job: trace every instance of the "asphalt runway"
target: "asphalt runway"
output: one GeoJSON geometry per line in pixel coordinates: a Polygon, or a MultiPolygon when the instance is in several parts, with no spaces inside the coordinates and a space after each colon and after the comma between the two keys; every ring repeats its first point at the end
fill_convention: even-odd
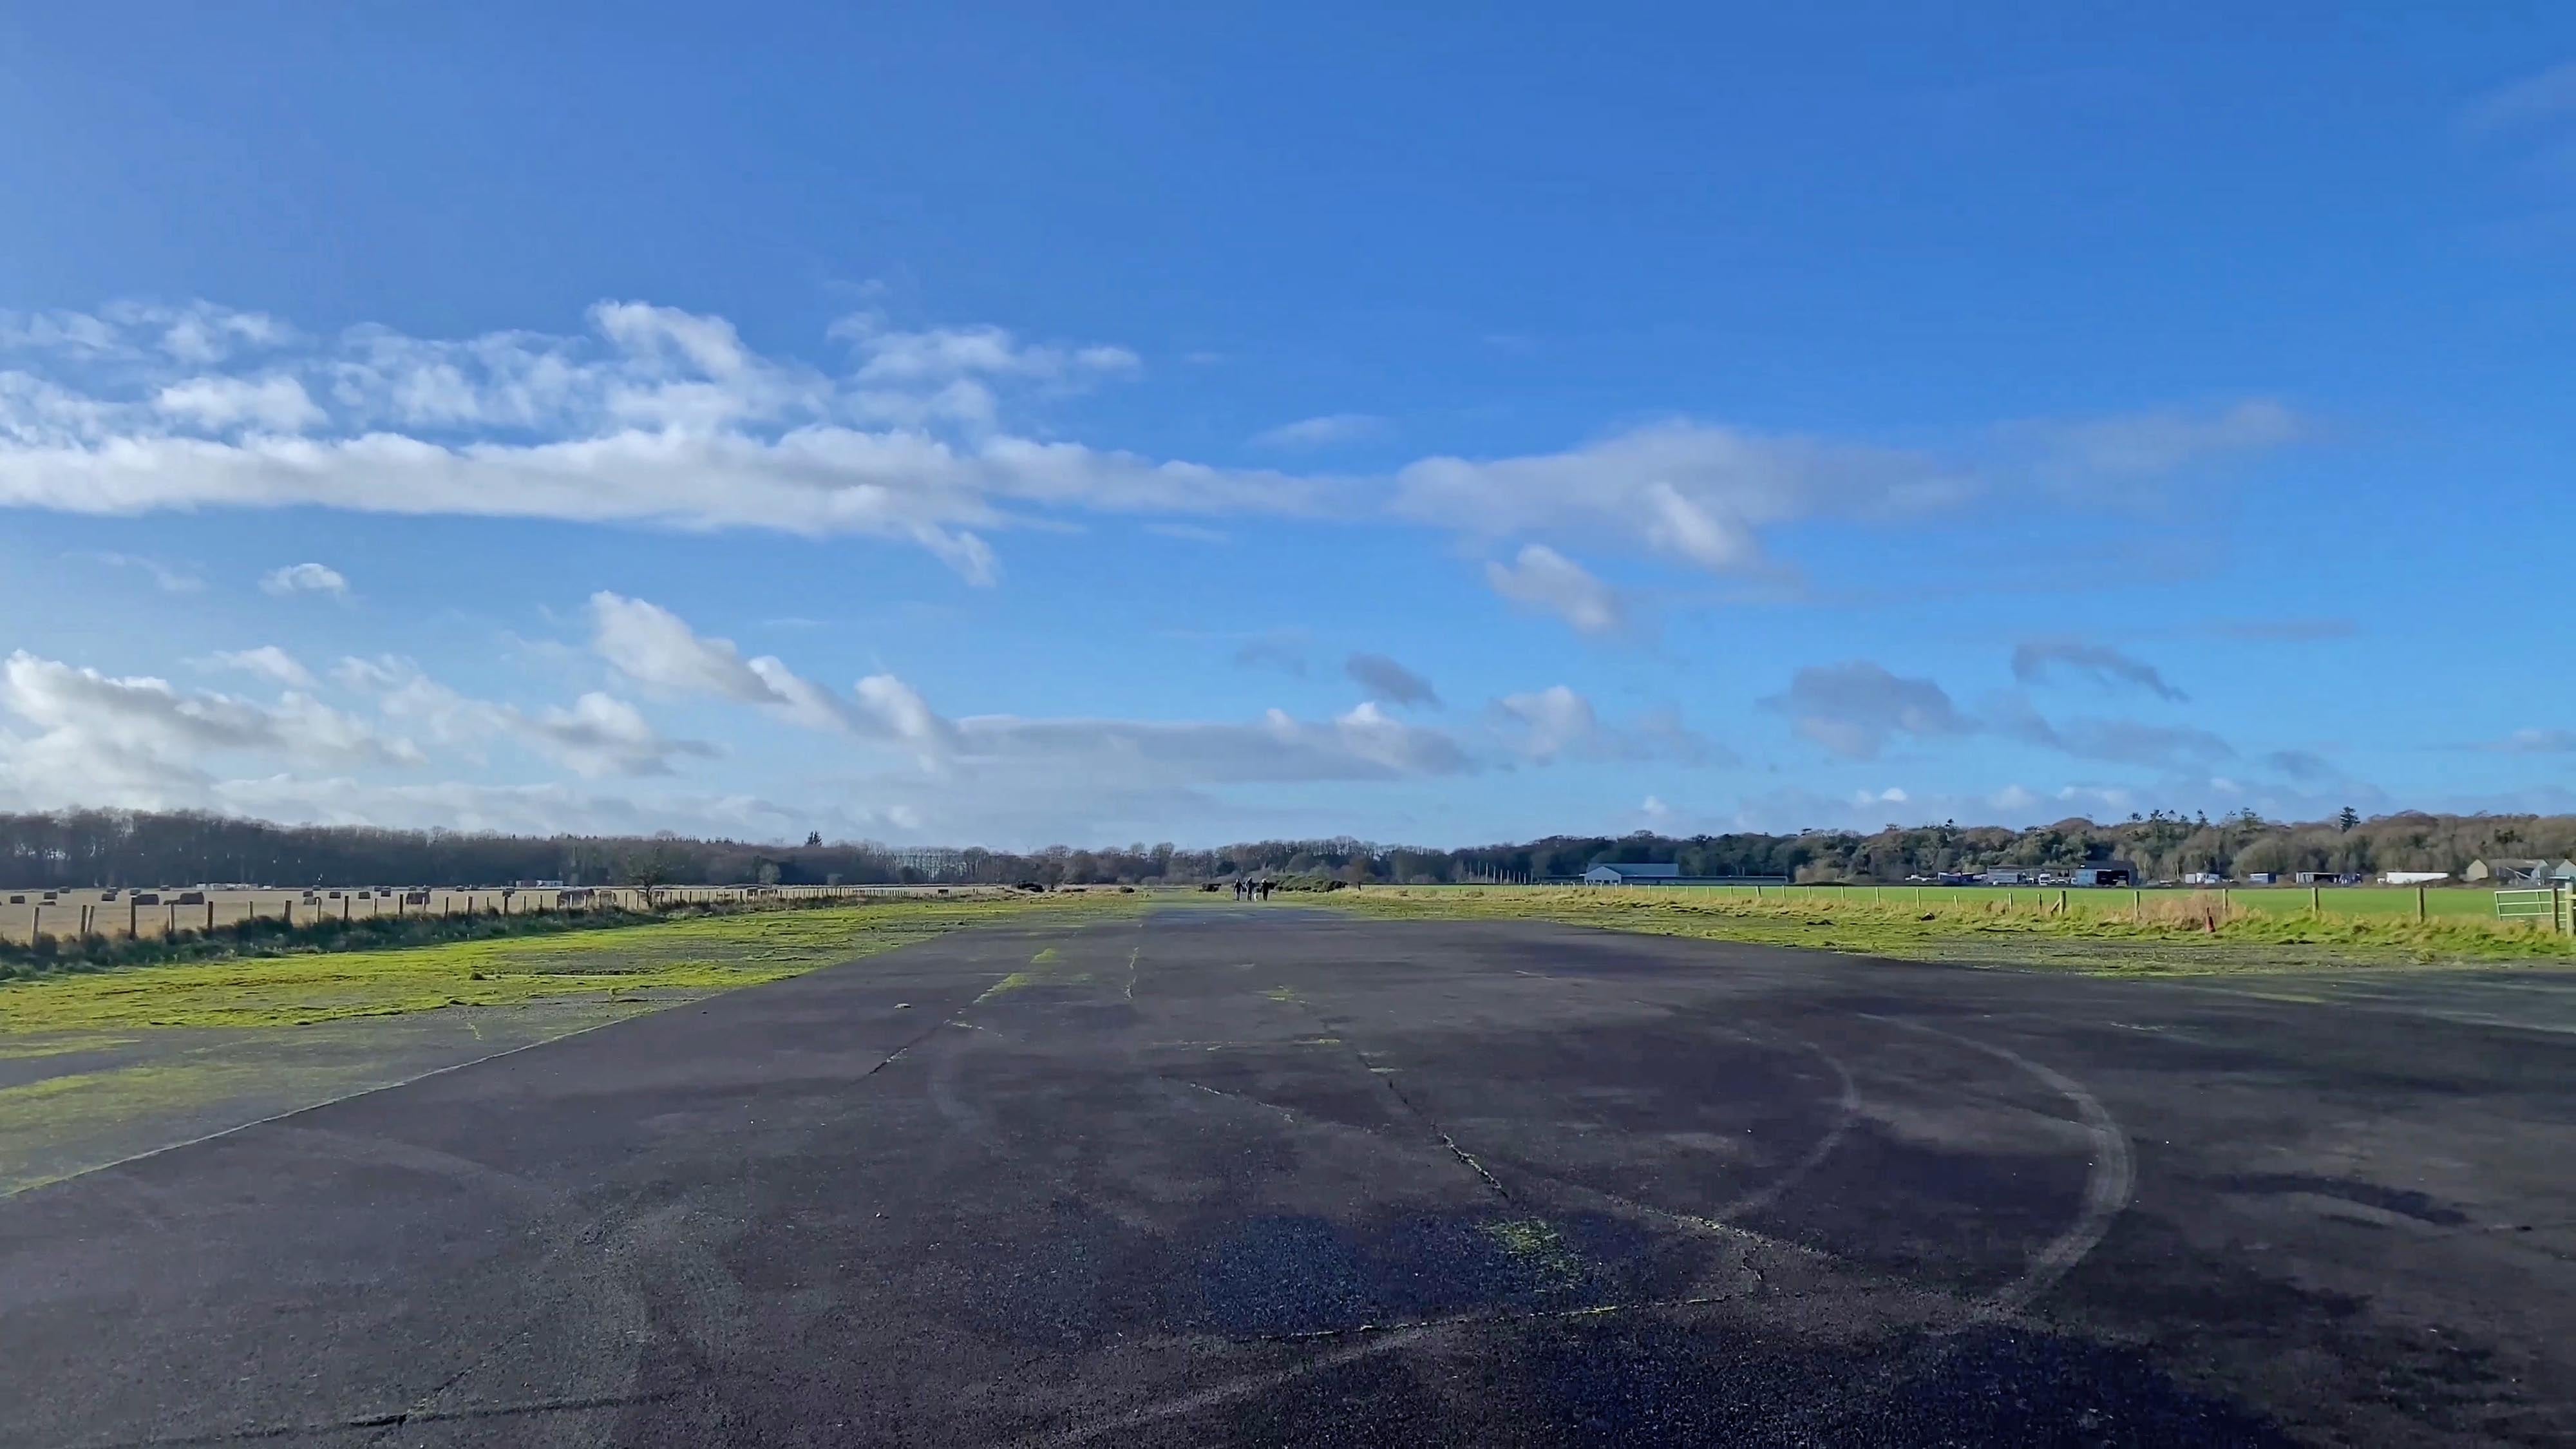
{"type": "Polygon", "coordinates": [[[0,1201],[0,1444],[1294,1445],[2571,1443],[2576,1428],[2576,988],[2524,971],[2510,994],[2462,977],[2460,1011],[2433,978],[2356,1005],[2140,982],[1924,966],[1510,923],[1387,923],[1277,907],[1212,906],[1049,930],[984,929],[615,1024],[86,1174],[0,1201]],[[2528,996],[2533,1025],[2493,1019],[2528,996]]]}

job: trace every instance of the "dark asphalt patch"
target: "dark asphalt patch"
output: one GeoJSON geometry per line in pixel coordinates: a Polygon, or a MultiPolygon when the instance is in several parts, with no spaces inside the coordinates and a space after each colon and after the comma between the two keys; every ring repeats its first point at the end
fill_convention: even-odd
{"type": "Polygon", "coordinates": [[[656,1444],[2171,1444],[2563,1442],[2576,1433],[2576,1269],[2556,1231],[2576,1168],[2576,1035],[2474,1022],[2419,983],[2362,1011],[2136,983],[1946,969],[1530,926],[1381,924],[1275,908],[1212,908],[1062,930],[975,932],[669,1011],[20,1195],[0,1207],[0,1443],[40,1445],[201,1442],[656,1444]]]}

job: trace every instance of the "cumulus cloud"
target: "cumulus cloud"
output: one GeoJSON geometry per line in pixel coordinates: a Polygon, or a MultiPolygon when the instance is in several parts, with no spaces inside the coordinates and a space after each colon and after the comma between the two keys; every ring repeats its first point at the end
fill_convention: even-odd
{"type": "Polygon", "coordinates": [[[1522,605],[1553,613],[1579,632],[1594,635],[1614,634],[1626,626],[1626,612],[1618,592],[1571,560],[1543,544],[1525,544],[1511,565],[1489,560],[1484,568],[1489,585],[1502,597],[1522,605]]]}
{"type": "Polygon", "coordinates": [[[171,790],[203,782],[202,760],[209,755],[274,755],[327,764],[409,767],[423,762],[421,752],[409,741],[382,735],[361,721],[299,692],[288,692],[272,707],[218,693],[182,690],[159,678],[111,676],[18,651],[0,668],[0,708],[36,729],[33,737],[10,737],[0,755],[0,774],[21,799],[49,799],[59,804],[144,805],[163,803],[171,790]]]}
{"type": "Polygon", "coordinates": [[[1440,707],[1439,697],[1430,682],[1388,656],[1363,652],[1350,655],[1344,665],[1345,674],[1370,692],[1371,698],[1391,705],[1440,707]]]}
{"type": "Polygon", "coordinates": [[[514,705],[470,697],[426,676],[406,659],[345,659],[334,669],[334,677],[346,687],[375,694],[380,713],[417,728],[436,743],[471,750],[496,740],[509,740],[584,777],[670,775],[678,758],[710,758],[718,752],[704,742],[664,737],[629,703],[602,692],[585,692],[568,708],[547,706],[532,713],[514,705]]]}
{"type": "Polygon", "coordinates": [[[274,432],[297,433],[325,422],[327,415],[315,404],[301,383],[289,376],[272,375],[254,379],[223,377],[197,377],[163,387],[152,401],[156,410],[168,417],[217,431],[248,425],[274,432]]]}
{"type": "Polygon", "coordinates": [[[760,707],[798,726],[904,741],[926,750],[943,751],[953,743],[950,730],[906,684],[888,675],[864,679],[847,698],[796,674],[775,655],[745,660],[731,640],[700,636],[675,614],[651,603],[603,591],[592,595],[593,649],[617,671],[640,684],[669,694],[714,696],[760,707]]]}
{"type": "Polygon", "coordinates": [[[1032,719],[1002,714],[946,719],[909,685],[893,675],[870,676],[844,698],[796,674],[774,656],[745,660],[731,641],[699,635],[681,618],[649,602],[603,593],[593,597],[594,649],[618,672],[650,688],[673,694],[710,696],[758,707],[789,723],[904,747],[941,779],[1007,790],[1049,774],[1090,782],[1102,790],[1158,788],[1181,784],[1371,779],[1460,772],[1474,765],[1466,751],[1447,735],[1388,717],[1371,701],[1328,721],[1302,721],[1276,709],[1254,722],[1154,722],[1096,719],[1032,719]]]}
{"type": "Polygon", "coordinates": [[[344,597],[348,591],[347,579],[336,570],[318,563],[306,562],[277,568],[263,577],[259,584],[263,592],[282,597],[302,593],[315,593],[344,597]]]}
{"type": "Polygon", "coordinates": [[[1301,450],[1321,448],[1371,438],[1384,432],[1387,426],[1384,418],[1362,413],[1338,413],[1303,419],[1274,427],[1256,434],[1251,441],[1255,446],[1280,450],[1301,450]]]}
{"type": "Polygon", "coordinates": [[[2155,668],[2110,646],[2062,637],[2027,641],[2016,646],[2010,663],[2015,678],[2026,684],[2044,684],[2058,669],[2078,674],[2105,685],[2125,684],[2145,689],[2168,701],[2182,702],[2189,696],[2167,682],[2155,668]]]}
{"type": "Polygon", "coordinates": [[[1834,665],[1801,668],[1783,694],[1762,701],[1765,706],[1790,715],[1797,734],[1846,759],[1875,759],[1892,739],[1922,740],[1971,734],[1978,725],[1956,708],[1946,692],[1930,679],[1897,676],[1876,663],[1852,661],[1834,665]]]}
{"type": "Polygon", "coordinates": [[[215,653],[204,661],[209,667],[231,670],[257,676],[291,689],[311,690],[317,683],[308,669],[283,649],[272,644],[247,650],[215,653]]]}
{"type": "Polygon", "coordinates": [[[1666,760],[1687,764],[1717,763],[1732,759],[1727,753],[1684,727],[1678,715],[1668,711],[1651,713],[1626,726],[1604,722],[1590,700],[1567,685],[1555,685],[1542,690],[1507,695],[1494,702],[1493,713],[1511,750],[1525,759],[1542,765],[1562,758],[1629,761],[1666,760]]]}

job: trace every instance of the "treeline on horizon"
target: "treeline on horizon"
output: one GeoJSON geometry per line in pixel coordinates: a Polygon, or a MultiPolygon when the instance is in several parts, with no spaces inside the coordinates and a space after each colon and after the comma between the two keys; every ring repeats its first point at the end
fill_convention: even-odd
{"type": "Polygon", "coordinates": [[[894,848],[871,842],[824,843],[817,834],[802,846],[658,837],[523,836],[339,826],[291,826],[205,813],[98,810],[0,816],[0,885],[41,888],[242,882],[276,886],[367,884],[489,886],[544,879],[575,885],[745,884],[1126,884],[1200,882],[1256,873],[1336,879],[1354,884],[1430,884],[1573,878],[1596,863],[1674,862],[1685,876],[1764,876],[1810,881],[1890,881],[1998,866],[2065,867],[2110,860],[2130,861],[2150,880],[2193,872],[2461,870],[2474,858],[2502,856],[2560,858],[2576,855],[2576,816],[2398,814],[2298,823],[2266,820],[2249,812],[2214,820],[2159,811],[2108,824],[2078,818],[2029,829],[1942,824],[1857,833],[1577,836],[1450,850],[1373,844],[1352,839],[1252,842],[1205,850],[1163,844],[1014,853],[967,848],[935,872],[905,867],[894,848]]]}

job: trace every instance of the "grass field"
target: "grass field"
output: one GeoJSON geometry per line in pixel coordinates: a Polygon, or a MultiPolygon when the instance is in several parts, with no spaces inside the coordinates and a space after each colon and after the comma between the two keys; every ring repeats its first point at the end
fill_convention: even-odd
{"type": "MultiPolygon", "coordinates": [[[[1812,885],[1632,887],[1633,891],[1651,890],[1683,899],[1849,903],[1945,909],[2001,904],[2018,909],[2045,907],[2053,911],[2062,899],[2068,914],[2125,915],[2142,906],[2151,912],[2162,902],[2214,895],[2233,910],[2270,915],[2306,914],[2413,919],[2418,907],[2418,891],[2412,887],[2235,887],[2204,891],[2041,887],[1812,885]]],[[[2493,891],[2463,887],[2434,888],[2421,892],[2427,919],[2492,920],[2496,911],[2493,891]]]]}
{"type": "Polygon", "coordinates": [[[491,1007],[585,998],[607,1000],[707,993],[784,977],[962,927],[1003,919],[1110,913],[1132,908],[1139,897],[1085,894],[975,900],[916,899],[691,919],[620,928],[408,948],[148,966],[0,984],[0,1036],[128,1030],[136,1028],[271,1027],[469,1006],[491,1007]]]}
{"type": "Polygon", "coordinates": [[[1769,887],[1587,889],[1539,887],[1372,888],[1325,898],[1345,908],[1391,916],[1552,920],[1611,929],[1814,948],[1888,957],[2117,971],[2184,972],[2441,964],[2576,963],[2576,941],[2532,924],[2495,920],[2486,892],[2427,892],[2427,920],[2415,920],[2413,890],[2331,892],[2371,901],[2369,909],[2311,913],[2306,891],[2185,892],[2066,891],[2062,910],[2056,888],[1769,887]],[[2432,910],[2432,902],[2445,894],[2486,904],[2490,914],[2432,910]]]}
{"type": "Polygon", "coordinates": [[[253,920],[309,926],[324,920],[359,922],[463,916],[524,915],[594,907],[640,911],[662,906],[792,903],[948,893],[937,888],[888,886],[658,887],[649,892],[629,887],[514,889],[489,888],[424,890],[355,884],[337,888],[203,889],[183,887],[145,887],[126,889],[13,887],[0,891],[0,944],[29,944],[39,932],[64,939],[90,933],[106,938],[152,940],[190,932],[219,930],[253,920]],[[197,895],[199,900],[181,905],[182,895],[197,895]]]}

